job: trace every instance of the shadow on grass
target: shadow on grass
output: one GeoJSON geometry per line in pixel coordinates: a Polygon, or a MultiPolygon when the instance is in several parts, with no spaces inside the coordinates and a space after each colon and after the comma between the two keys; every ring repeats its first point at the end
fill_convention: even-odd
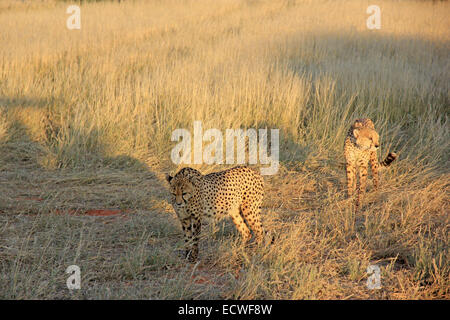
{"type": "Polygon", "coordinates": [[[102,140],[102,133],[95,129],[87,130],[72,124],[67,127],[60,127],[49,110],[54,99],[35,99],[26,97],[0,97],[0,106],[3,111],[0,116],[7,118],[5,134],[0,144],[0,190],[4,196],[0,208],[2,212],[19,213],[28,213],[62,211],[75,211],[109,209],[140,209],[149,210],[151,202],[164,202],[166,198],[166,187],[159,174],[142,160],[125,154],[111,156],[109,150],[113,150],[113,146],[106,145],[102,140]]]}

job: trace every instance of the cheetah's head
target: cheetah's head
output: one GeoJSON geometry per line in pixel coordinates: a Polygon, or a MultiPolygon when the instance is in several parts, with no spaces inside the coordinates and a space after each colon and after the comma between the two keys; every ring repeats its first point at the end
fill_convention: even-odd
{"type": "MultiPolygon", "coordinates": [[[[174,176],[166,175],[166,179],[169,184],[169,190],[171,194],[171,198],[170,201],[173,207],[180,219],[187,215],[186,208],[189,201],[194,195],[197,191],[195,185],[198,179],[197,175],[195,174],[194,169],[188,170],[183,169],[174,176]]],[[[191,169],[190,167],[185,169],[191,169]]]]}
{"type": "Polygon", "coordinates": [[[172,195],[172,204],[177,207],[184,207],[189,199],[191,199],[194,188],[191,182],[187,179],[182,178],[175,176],[173,177],[167,174],[166,179],[169,183],[170,187],[170,192],[172,195]]]}
{"type": "Polygon", "coordinates": [[[355,127],[353,131],[353,133],[357,147],[363,150],[367,150],[376,151],[379,146],[379,136],[377,132],[373,129],[365,127],[355,127]]]}

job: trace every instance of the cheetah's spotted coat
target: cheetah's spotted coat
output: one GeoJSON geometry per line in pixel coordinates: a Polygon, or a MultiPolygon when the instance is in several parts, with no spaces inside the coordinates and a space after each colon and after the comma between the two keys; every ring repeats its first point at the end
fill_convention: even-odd
{"type": "Polygon", "coordinates": [[[356,175],[359,168],[359,185],[356,203],[356,210],[359,207],[362,195],[365,191],[368,171],[368,163],[370,162],[373,178],[374,189],[377,189],[379,184],[379,170],[389,166],[398,156],[394,153],[389,153],[385,160],[379,163],[377,159],[377,155],[376,151],[379,146],[379,136],[374,127],[373,123],[369,118],[357,119],[350,128],[345,140],[344,151],[346,162],[347,184],[347,190],[348,196],[352,196],[357,185],[356,175]]]}
{"type": "Polygon", "coordinates": [[[251,238],[251,229],[254,233],[258,242],[262,240],[264,234],[260,214],[264,191],[263,178],[250,168],[241,166],[218,172],[202,175],[199,171],[188,167],[181,170],[172,178],[169,174],[166,178],[170,185],[170,191],[172,195],[172,204],[183,228],[186,243],[191,243],[191,248],[186,251],[186,257],[193,261],[197,259],[198,253],[198,244],[201,227],[201,221],[203,217],[211,217],[217,219],[230,215],[235,225],[246,242],[251,238]]]}

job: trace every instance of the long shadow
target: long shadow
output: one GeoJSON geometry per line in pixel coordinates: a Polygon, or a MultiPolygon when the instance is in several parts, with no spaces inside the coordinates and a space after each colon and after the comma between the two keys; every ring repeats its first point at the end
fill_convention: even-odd
{"type": "Polygon", "coordinates": [[[23,96],[18,96],[16,97],[0,97],[0,108],[2,107],[10,109],[11,108],[29,107],[38,108],[44,108],[50,105],[55,103],[56,99],[54,98],[45,99],[32,97],[34,98],[23,96]]]}
{"type": "Polygon", "coordinates": [[[157,172],[153,171],[144,161],[127,155],[110,156],[107,151],[112,149],[100,141],[101,134],[96,130],[87,131],[72,125],[68,128],[60,128],[52,119],[52,115],[47,109],[55,99],[35,99],[27,97],[0,97],[0,108],[8,115],[9,122],[4,139],[0,143],[0,191],[2,195],[0,203],[0,211],[14,213],[32,213],[48,211],[68,212],[81,211],[84,205],[88,209],[119,208],[126,209],[148,209],[151,201],[166,201],[166,189],[157,172]],[[42,116],[43,121],[38,123],[43,139],[37,139],[31,135],[27,120],[20,117],[20,112],[26,112],[34,110],[38,116],[42,116]],[[62,134],[74,137],[76,143],[63,143],[71,140],[64,140],[62,134]],[[46,157],[54,160],[50,167],[47,161],[43,161],[46,157]],[[96,208],[96,200],[101,207],[96,208]],[[101,195],[103,189],[105,195],[101,195]]]}

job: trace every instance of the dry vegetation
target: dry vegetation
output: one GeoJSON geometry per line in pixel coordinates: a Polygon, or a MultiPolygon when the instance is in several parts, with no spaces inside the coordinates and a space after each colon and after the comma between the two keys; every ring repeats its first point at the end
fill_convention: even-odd
{"type": "MultiPolygon", "coordinates": [[[[450,5],[446,2],[411,1],[407,2],[376,1],[382,9],[382,29],[375,31],[366,30],[367,1],[259,1],[255,0],[183,1],[130,1],[81,4],[82,30],[65,29],[67,3],[56,1],[5,1],[0,2],[0,269],[0,299],[106,298],[199,299],[449,299],[449,99],[450,5]],[[229,221],[203,229],[199,264],[187,264],[179,254],[183,246],[180,226],[168,203],[163,174],[178,169],[170,162],[171,132],[178,127],[191,129],[193,120],[202,120],[204,128],[280,128],[281,166],[277,175],[266,177],[266,194],[263,211],[265,225],[278,236],[273,246],[246,249],[241,246],[238,235],[229,221]],[[383,141],[379,158],[391,151],[399,152],[400,159],[384,174],[379,192],[368,191],[361,212],[355,215],[344,193],[343,142],[347,127],[355,117],[372,117],[383,141]],[[82,290],[70,292],[66,287],[66,267],[75,263],[81,267],[82,290]],[[382,290],[369,290],[366,286],[368,264],[381,265],[382,290]],[[89,209],[121,208],[122,214],[111,217],[85,216],[89,209]]],[[[221,167],[202,166],[204,173],[221,167]]]]}

